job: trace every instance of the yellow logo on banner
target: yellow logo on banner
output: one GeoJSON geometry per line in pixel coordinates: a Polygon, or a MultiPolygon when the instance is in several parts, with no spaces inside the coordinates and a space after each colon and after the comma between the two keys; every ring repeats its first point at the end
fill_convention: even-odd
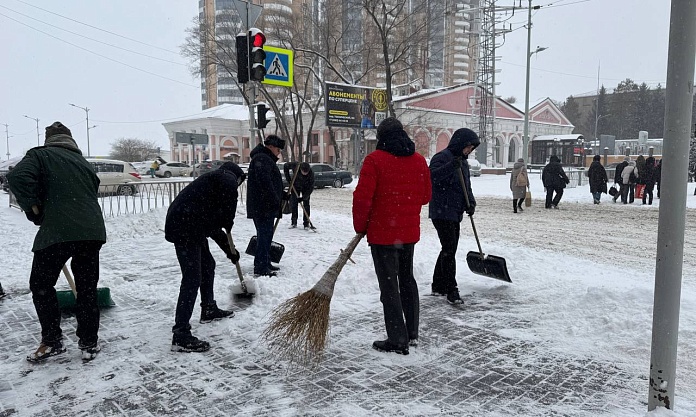
{"type": "Polygon", "coordinates": [[[376,111],[385,111],[388,106],[387,99],[386,90],[377,89],[372,91],[372,102],[374,106],[376,111]]]}

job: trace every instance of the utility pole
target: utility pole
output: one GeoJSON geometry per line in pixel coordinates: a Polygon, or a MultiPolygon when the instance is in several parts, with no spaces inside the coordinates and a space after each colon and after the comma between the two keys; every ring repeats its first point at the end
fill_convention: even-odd
{"type": "Polygon", "coordinates": [[[8,124],[4,124],[6,132],[6,148],[7,154],[6,152],[7,159],[8,161],[10,157],[9,144],[9,137],[8,124]]]}
{"type": "Polygon", "coordinates": [[[538,10],[542,6],[536,6],[532,7],[531,0],[529,0],[528,10],[527,33],[526,79],[525,106],[523,132],[523,148],[522,156],[526,164],[531,163],[528,159],[529,143],[530,140],[529,135],[529,111],[530,67],[531,56],[535,53],[540,52],[548,48],[542,47],[537,47],[536,51],[531,51],[531,30],[532,26],[531,15],[532,10],[538,10]]]}
{"type": "MultiPolygon", "coordinates": [[[[70,103],[69,104],[69,105],[84,110],[86,114],[87,136],[87,156],[91,156],[90,146],[90,142],[89,131],[91,128],[89,124],[89,117],[88,113],[90,109],[86,107],[77,106],[77,105],[70,103]]],[[[92,126],[95,127],[97,126],[92,126]]]]}
{"type": "Polygon", "coordinates": [[[23,115],[23,117],[25,117],[35,121],[36,123],[37,141],[37,146],[40,146],[40,142],[39,127],[38,122],[39,124],[39,119],[37,118],[33,118],[26,115],[23,115]]]}

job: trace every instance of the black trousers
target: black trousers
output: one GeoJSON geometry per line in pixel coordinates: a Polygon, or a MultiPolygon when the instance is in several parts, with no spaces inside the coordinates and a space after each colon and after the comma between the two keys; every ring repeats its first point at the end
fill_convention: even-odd
{"type": "Polygon", "coordinates": [[[441,250],[436,263],[433,275],[433,280],[431,288],[433,292],[446,294],[458,288],[456,280],[456,261],[455,257],[458,246],[458,242],[460,235],[460,222],[448,220],[432,219],[432,222],[437,232],[441,246],[441,250]]]}
{"type": "Polygon", "coordinates": [[[97,343],[100,318],[100,313],[97,300],[97,286],[99,279],[99,252],[103,243],[98,241],[76,241],[58,243],[41,250],[35,251],[30,278],[30,287],[34,304],[41,327],[42,337],[42,343],[49,344],[62,340],[61,319],[61,314],[55,288],[63,266],[71,258],[70,266],[74,277],[77,295],[75,310],[77,323],[76,334],[81,344],[87,346],[97,343]]]}
{"type": "Polygon", "coordinates": [[[564,192],[564,188],[560,187],[555,188],[553,187],[546,187],[546,195],[545,208],[551,208],[552,205],[556,206],[559,204],[564,192]],[[555,196],[553,195],[555,191],[555,196]]]}
{"type": "Polygon", "coordinates": [[[176,308],[175,323],[173,328],[174,338],[186,337],[191,335],[191,328],[190,321],[196,301],[199,288],[201,295],[201,305],[211,304],[215,301],[213,288],[214,284],[215,260],[210,252],[207,239],[199,241],[174,244],[176,253],[182,272],[182,279],[176,308]]]}
{"type": "MultiPolygon", "coordinates": [[[[297,196],[293,192],[290,199],[291,209],[291,224],[296,225],[298,218],[298,209],[299,204],[297,196]]],[[[307,215],[311,216],[310,207],[310,195],[302,196],[302,203],[306,212],[306,215],[303,210],[303,226],[308,228],[310,220],[307,215]]]]}
{"type": "Polygon", "coordinates": [[[621,199],[622,203],[626,204],[627,203],[632,203],[634,202],[635,190],[635,183],[631,184],[620,184],[621,199]]]}
{"type": "Polygon", "coordinates": [[[413,256],[415,243],[397,246],[387,245],[371,245],[371,251],[381,293],[380,298],[383,308],[388,341],[399,346],[407,346],[409,339],[418,339],[419,311],[419,301],[417,284],[413,275],[413,256]]]}
{"type": "Polygon", "coordinates": [[[643,194],[642,201],[643,204],[646,204],[646,197],[648,200],[648,204],[652,205],[653,201],[653,196],[654,184],[646,184],[646,186],[643,194]]]}

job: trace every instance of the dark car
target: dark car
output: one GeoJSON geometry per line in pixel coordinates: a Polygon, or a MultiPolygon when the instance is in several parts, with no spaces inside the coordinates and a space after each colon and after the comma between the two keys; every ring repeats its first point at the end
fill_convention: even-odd
{"type": "Polygon", "coordinates": [[[313,163],[309,165],[314,173],[315,187],[318,188],[328,186],[332,186],[336,188],[341,188],[343,185],[351,183],[353,179],[352,175],[349,171],[339,170],[330,165],[321,163],[313,163]]]}
{"type": "MultiPolygon", "coordinates": [[[[195,176],[201,175],[205,173],[213,171],[221,167],[227,161],[217,160],[211,161],[204,161],[199,164],[195,169],[195,176]]],[[[192,173],[189,175],[193,175],[193,171],[192,173]]]]}

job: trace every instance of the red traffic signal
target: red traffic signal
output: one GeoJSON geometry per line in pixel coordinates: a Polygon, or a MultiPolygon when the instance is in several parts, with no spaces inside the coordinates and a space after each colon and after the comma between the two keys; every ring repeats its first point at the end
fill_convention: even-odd
{"type": "Polygon", "coordinates": [[[260,82],[264,80],[266,73],[265,64],[266,54],[262,47],[265,45],[266,39],[265,34],[260,30],[256,28],[251,28],[248,33],[249,45],[248,44],[249,52],[249,77],[251,80],[260,82]]]}

